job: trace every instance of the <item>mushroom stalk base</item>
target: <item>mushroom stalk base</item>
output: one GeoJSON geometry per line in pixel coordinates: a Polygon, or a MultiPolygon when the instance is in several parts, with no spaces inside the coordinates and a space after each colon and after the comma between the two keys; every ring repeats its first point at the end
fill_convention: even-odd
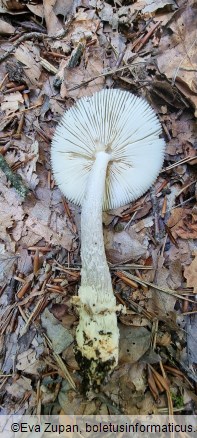
{"type": "Polygon", "coordinates": [[[76,356],[78,360],[83,377],[83,382],[87,391],[89,387],[97,388],[105,378],[107,374],[111,372],[117,364],[118,360],[118,354],[119,332],[117,325],[117,320],[116,311],[120,311],[122,306],[116,306],[116,300],[113,292],[110,274],[106,259],[103,239],[102,222],[102,207],[107,167],[110,160],[110,155],[102,151],[97,153],[95,161],[90,174],[87,186],[86,195],[82,206],[81,225],[81,256],[82,260],[81,283],[79,290],[78,296],[73,299],[79,311],[79,323],[76,333],[76,356]]]}

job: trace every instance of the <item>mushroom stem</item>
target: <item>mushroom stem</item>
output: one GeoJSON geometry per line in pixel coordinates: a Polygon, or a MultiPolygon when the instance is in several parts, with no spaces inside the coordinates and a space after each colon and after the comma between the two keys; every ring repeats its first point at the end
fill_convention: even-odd
{"type": "MultiPolygon", "coordinates": [[[[110,154],[102,151],[96,154],[96,158],[88,179],[86,190],[85,198],[82,205],[81,224],[81,255],[82,263],[81,284],[83,287],[90,286],[95,288],[99,287],[102,295],[98,295],[98,302],[101,303],[106,301],[106,295],[112,293],[111,278],[106,259],[103,239],[102,220],[102,207],[107,167],[110,160],[110,154]]],[[[91,301],[88,301],[89,306],[95,303],[95,297],[91,297],[91,301]]]]}
{"type": "Polygon", "coordinates": [[[91,170],[86,189],[86,192],[82,207],[81,224],[81,256],[82,260],[81,283],[76,303],[79,309],[79,325],[76,332],[77,350],[77,355],[83,375],[84,383],[86,387],[91,386],[99,386],[106,374],[113,370],[118,361],[118,351],[119,331],[117,325],[117,320],[116,311],[121,309],[121,306],[116,306],[116,300],[113,292],[110,274],[106,259],[103,239],[102,222],[102,208],[107,168],[111,155],[103,151],[99,151],[96,155],[96,158],[91,170]]]}

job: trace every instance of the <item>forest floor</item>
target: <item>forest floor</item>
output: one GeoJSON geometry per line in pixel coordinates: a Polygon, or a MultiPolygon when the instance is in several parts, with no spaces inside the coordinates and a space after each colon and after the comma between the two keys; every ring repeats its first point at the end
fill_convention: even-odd
{"type": "Polygon", "coordinates": [[[74,0],[32,1],[0,0],[0,115],[0,248],[1,366],[0,385],[1,413],[121,414],[174,413],[194,413],[196,398],[197,329],[195,295],[197,291],[197,216],[196,201],[197,193],[195,166],[197,162],[196,154],[197,78],[196,24],[197,4],[195,0],[141,0],[137,1],[111,0],[74,0]],[[106,384],[96,393],[91,391],[88,398],[82,395],[79,368],[74,356],[73,345],[78,316],[70,300],[77,292],[80,282],[80,210],[63,197],[53,178],[50,161],[51,140],[56,126],[62,115],[79,97],[89,95],[104,88],[118,88],[146,98],[158,114],[166,143],[165,162],[153,188],[136,202],[103,214],[105,245],[117,301],[126,305],[127,313],[118,317],[121,337],[119,364],[106,384]]]}

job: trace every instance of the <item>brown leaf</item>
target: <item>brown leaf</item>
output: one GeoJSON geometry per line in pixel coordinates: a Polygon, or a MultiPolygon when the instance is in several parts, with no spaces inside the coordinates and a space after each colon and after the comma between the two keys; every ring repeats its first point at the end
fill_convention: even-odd
{"type": "Polygon", "coordinates": [[[135,314],[135,312],[129,312],[129,314],[119,316],[119,321],[120,319],[121,323],[127,326],[143,327],[148,326],[149,328],[150,324],[150,323],[148,319],[141,315],[135,314]]]}
{"type": "Polygon", "coordinates": [[[195,213],[191,209],[181,208],[177,208],[173,210],[167,224],[170,229],[171,232],[173,237],[175,238],[178,236],[182,238],[183,239],[196,239],[197,237],[197,217],[195,213]]]}
{"type": "Polygon", "coordinates": [[[29,79],[29,84],[28,82],[29,87],[35,86],[38,88],[39,83],[38,83],[40,76],[41,72],[41,68],[39,62],[39,57],[40,51],[38,47],[34,45],[33,41],[28,41],[30,42],[23,43],[17,48],[14,54],[15,58],[22,63],[25,67],[24,72],[26,79],[29,79]]]}
{"type": "Polygon", "coordinates": [[[17,92],[11,93],[5,96],[1,104],[1,110],[4,111],[5,111],[6,115],[12,114],[13,113],[19,110],[19,108],[22,109],[24,101],[22,94],[18,91],[17,92]]]}
{"type": "Polygon", "coordinates": [[[178,223],[185,218],[190,210],[182,207],[178,208],[176,208],[171,211],[171,214],[169,219],[167,223],[167,225],[169,228],[173,228],[173,227],[177,226],[178,223]]]}
{"type": "Polygon", "coordinates": [[[31,11],[37,16],[43,19],[44,19],[44,9],[43,4],[33,4],[30,3],[26,4],[26,7],[31,11]]]}
{"type": "Polygon", "coordinates": [[[187,287],[192,287],[194,288],[193,292],[196,293],[197,293],[197,255],[195,255],[195,257],[190,266],[185,267],[184,272],[184,276],[187,280],[187,287]]]}
{"type": "Polygon", "coordinates": [[[24,395],[25,395],[26,391],[30,391],[32,390],[31,379],[27,378],[28,377],[21,376],[16,382],[12,382],[12,383],[6,385],[6,391],[10,394],[17,399],[20,398],[21,400],[24,395]]]}
{"type": "Polygon", "coordinates": [[[129,363],[131,364],[137,362],[144,354],[148,349],[150,344],[151,334],[146,328],[142,327],[130,327],[120,325],[120,345],[119,362],[120,364],[125,363],[129,363]]]}
{"type": "Polygon", "coordinates": [[[177,84],[181,91],[192,103],[196,112],[197,108],[197,101],[196,94],[197,90],[196,79],[196,71],[195,66],[197,62],[196,43],[196,0],[191,0],[186,3],[184,7],[179,9],[174,15],[173,20],[169,25],[171,32],[162,36],[160,44],[160,54],[157,59],[160,71],[165,74],[168,78],[177,84]]]}
{"type": "Polygon", "coordinates": [[[13,34],[15,32],[15,28],[12,25],[5,21],[1,19],[0,20],[0,34],[3,34],[1,35],[6,34],[4,35],[9,34],[13,34]]]}
{"type": "Polygon", "coordinates": [[[56,35],[56,34],[62,30],[63,30],[63,26],[62,26],[60,21],[57,17],[54,11],[54,7],[56,3],[56,0],[43,0],[44,14],[45,17],[48,34],[50,36],[56,35]]]}
{"type": "Polygon", "coordinates": [[[142,257],[147,257],[147,244],[141,243],[140,240],[140,236],[133,230],[128,233],[125,230],[119,233],[115,233],[110,230],[105,230],[105,241],[106,253],[108,258],[111,263],[119,263],[131,260],[137,260],[142,257]]]}
{"type": "Polygon", "coordinates": [[[82,61],[79,67],[69,68],[66,67],[64,73],[64,81],[61,87],[61,95],[64,99],[66,97],[79,98],[83,96],[88,96],[93,94],[93,93],[102,89],[104,84],[104,77],[98,77],[103,71],[103,63],[102,59],[103,55],[101,49],[95,46],[93,50],[90,46],[87,65],[84,65],[84,62],[82,61]],[[96,78],[92,81],[86,84],[85,82],[92,78],[96,78]]]}
{"type": "Polygon", "coordinates": [[[12,275],[12,272],[15,264],[17,260],[17,256],[13,253],[5,252],[3,244],[0,244],[0,283],[1,285],[4,280],[8,280],[12,275]]]}
{"type": "Polygon", "coordinates": [[[16,0],[4,0],[3,3],[4,7],[6,7],[8,11],[20,11],[25,9],[25,5],[20,2],[19,2],[16,0]]]}

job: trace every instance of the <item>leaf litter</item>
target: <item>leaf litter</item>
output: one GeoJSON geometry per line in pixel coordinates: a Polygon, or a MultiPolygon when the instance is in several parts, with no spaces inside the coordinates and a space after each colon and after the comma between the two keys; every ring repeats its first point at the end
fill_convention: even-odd
{"type": "Polygon", "coordinates": [[[196,372],[196,308],[195,299],[197,279],[196,254],[197,223],[196,216],[196,65],[196,28],[195,24],[196,2],[192,0],[165,1],[143,0],[138,2],[91,0],[72,2],[57,1],[46,2],[0,2],[0,28],[1,40],[0,63],[0,104],[1,118],[0,153],[9,168],[9,175],[1,163],[0,174],[0,267],[1,355],[1,413],[30,413],[34,408],[39,413],[58,412],[68,414],[130,414],[194,412],[196,372]],[[65,109],[69,108],[80,96],[87,96],[106,87],[125,89],[147,98],[157,112],[162,124],[166,147],[164,167],[155,184],[146,195],[132,204],[103,214],[106,253],[110,268],[117,302],[125,305],[127,313],[118,317],[121,336],[119,364],[108,382],[101,388],[100,393],[91,393],[88,400],[80,392],[81,380],[73,349],[73,341],[78,318],[71,303],[72,296],[76,294],[80,281],[80,210],[63,198],[53,179],[50,163],[50,143],[56,125],[65,109]],[[15,176],[19,176],[28,193],[24,196],[18,191],[15,176]],[[182,404],[178,406],[177,399],[181,397],[182,404]]]}

